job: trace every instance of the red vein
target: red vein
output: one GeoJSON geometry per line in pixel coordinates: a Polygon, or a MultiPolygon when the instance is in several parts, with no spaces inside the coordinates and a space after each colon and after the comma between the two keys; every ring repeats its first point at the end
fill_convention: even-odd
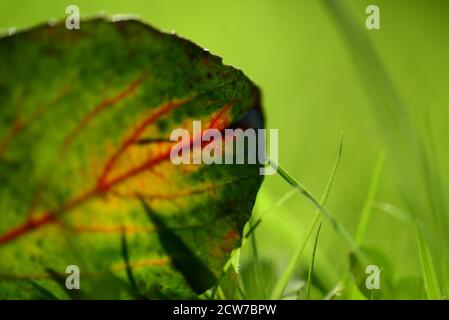
{"type": "Polygon", "coordinates": [[[20,119],[17,119],[12,126],[10,130],[3,140],[1,141],[0,142],[0,156],[3,154],[7,147],[18,133],[23,129],[25,125],[24,124],[20,119]]]}
{"type": "MultiPolygon", "coordinates": [[[[170,157],[171,148],[169,148],[165,151],[155,157],[151,158],[147,161],[138,166],[133,168],[114,178],[109,181],[99,185],[99,189],[106,191],[112,186],[118,184],[127,179],[149,169],[158,164],[166,160],[170,157]]],[[[228,124],[228,118],[226,114],[232,105],[233,104],[228,104],[220,110],[215,117],[214,116],[210,122],[210,125],[208,129],[224,129],[228,124]]],[[[202,142],[202,137],[202,133],[197,136],[192,138],[189,142],[190,147],[196,143],[194,142],[198,140],[203,143],[209,144],[210,142],[202,142]]]]}
{"type": "Polygon", "coordinates": [[[96,189],[93,189],[76,197],[71,200],[57,209],[48,212],[38,217],[33,217],[18,227],[12,229],[0,237],[0,245],[11,241],[17,238],[22,235],[34,230],[42,226],[55,221],[59,215],[74,208],[88,200],[99,193],[96,189]]]}
{"type": "Polygon", "coordinates": [[[211,118],[209,124],[209,128],[214,128],[218,129],[221,128],[225,128],[228,124],[229,120],[228,119],[227,114],[229,110],[232,106],[232,104],[226,104],[216,115],[211,118]],[[222,123],[219,122],[221,121],[222,123]]]}
{"type": "MultiPolygon", "coordinates": [[[[0,236],[0,245],[7,243],[21,236],[57,220],[58,217],[63,214],[86,202],[94,197],[105,193],[113,187],[141,173],[170,158],[170,149],[169,149],[153,158],[152,158],[116,177],[108,181],[106,181],[101,185],[97,184],[91,189],[67,202],[67,203],[56,209],[45,213],[38,217],[30,219],[21,225],[12,229],[0,236]]],[[[225,113],[221,111],[212,119],[216,119],[210,122],[215,126],[215,129],[224,129],[228,124],[228,120],[225,113]],[[215,125],[220,122],[220,126],[215,125]]],[[[195,143],[195,139],[202,139],[202,133],[197,137],[195,137],[189,141],[190,146],[195,143]]],[[[228,104],[224,108],[226,112],[232,105],[228,104]]]]}
{"type": "Polygon", "coordinates": [[[157,121],[162,116],[167,114],[173,110],[183,105],[192,98],[187,98],[176,101],[171,101],[165,104],[138,125],[133,131],[128,138],[125,139],[119,148],[109,159],[106,163],[102,173],[99,178],[97,182],[100,187],[105,186],[105,181],[110,172],[115,164],[124,152],[139,139],[142,134],[147,127],[157,121]]]}
{"type": "Polygon", "coordinates": [[[103,111],[109,107],[114,105],[123,100],[136,91],[136,90],[147,75],[143,74],[137,79],[130,83],[126,88],[121,91],[116,95],[110,98],[104,100],[94,107],[79,123],[67,137],[64,142],[63,149],[64,153],[72,143],[76,136],[97,116],[103,111]]]}

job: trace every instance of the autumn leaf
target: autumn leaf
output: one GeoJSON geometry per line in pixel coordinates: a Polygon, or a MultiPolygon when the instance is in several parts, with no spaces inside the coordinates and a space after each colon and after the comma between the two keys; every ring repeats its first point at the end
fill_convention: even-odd
{"type": "Polygon", "coordinates": [[[68,265],[77,265],[80,270],[81,297],[88,298],[192,298],[214,285],[233,249],[239,246],[243,227],[250,215],[262,178],[257,164],[220,165],[189,164],[174,165],[170,160],[170,133],[177,128],[192,130],[193,120],[201,121],[204,129],[261,128],[263,124],[259,101],[259,90],[241,71],[223,64],[220,58],[175,35],[162,33],[141,22],[132,20],[111,22],[101,19],[82,21],[80,30],[68,30],[62,22],[52,26],[44,25],[0,39],[0,298],[49,298],[66,299],[74,296],[61,283],[68,265]]]}

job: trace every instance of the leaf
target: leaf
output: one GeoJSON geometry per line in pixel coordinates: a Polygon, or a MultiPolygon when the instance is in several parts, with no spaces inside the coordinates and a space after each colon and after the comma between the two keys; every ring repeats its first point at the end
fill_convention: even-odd
{"type": "Polygon", "coordinates": [[[45,288],[44,288],[37,283],[33,281],[30,280],[29,283],[38,294],[39,296],[39,300],[58,300],[58,298],[51,292],[45,288]]]}
{"type": "MultiPolygon", "coordinates": [[[[48,268],[47,272],[54,281],[55,281],[64,291],[66,287],[65,282],[66,282],[66,278],[64,274],[61,274],[52,269],[48,268]]],[[[84,292],[84,290],[66,290],[68,295],[71,300],[84,300],[88,299],[88,297],[84,292]]]]}
{"type": "Polygon", "coordinates": [[[0,39],[0,298],[32,298],[38,296],[37,287],[29,283],[39,283],[39,294],[64,299],[69,295],[51,277],[56,274],[64,276],[67,265],[77,265],[80,269],[80,289],[88,288],[89,298],[134,298],[138,295],[149,299],[197,297],[198,292],[214,285],[233,249],[240,245],[242,230],[251,213],[262,178],[259,174],[259,164],[219,165],[192,164],[175,166],[170,160],[170,133],[177,128],[184,128],[191,132],[194,119],[202,122],[202,129],[249,128],[263,128],[263,119],[259,103],[259,89],[239,70],[222,64],[221,58],[211,54],[191,42],[170,34],[164,34],[141,22],[132,20],[111,22],[101,19],[82,21],[80,30],[67,30],[62,21],[51,27],[44,25],[0,39]],[[197,281],[186,270],[202,265],[204,272],[196,273],[197,281]],[[169,244],[184,248],[182,253],[169,244]]]}
{"type": "Polygon", "coordinates": [[[198,294],[200,294],[209,288],[216,280],[214,275],[208,268],[188,247],[163,221],[145,202],[145,200],[141,199],[142,204],[149,218],[159,231],[158,234],[160,242],[163,248],[169,255],[174,266],[184,277],[194,291],[198,294]]]}

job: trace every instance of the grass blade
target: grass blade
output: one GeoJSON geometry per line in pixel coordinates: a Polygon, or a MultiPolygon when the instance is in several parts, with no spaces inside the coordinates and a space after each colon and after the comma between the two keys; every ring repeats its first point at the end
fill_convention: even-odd
{"type": "Polygon", "coordinates": [[[270,161],[270,165],[277,169],[277,171],[281,177],[305,197],[317,210],[320,213],[308,227],[304,240],[299,248],[291,258],[286,268],[279,279],[274,288],[270,299],[280,299],[297,265],[298,261],[304,250],[307,242],[310,238],[314,229],[318,226],[320,221],[319,218],[323,217],[328,220],[334,229],[349,245],[354,253],[360,255],[360,259],[364,259],[356,243],[355,242],[343,226],[341,226],[338,222],[302,185],[285,170],[277,164],[270,161]]]}
{"type": "Polygon", "coordinates": [[[317,247],[318,245],[318,241],[321,229],[323,223],[321,217],[320,218],[320,222],[317,229],[314,241],[314,244],[313,248],[311,261],[308,273],[308,275],[306,287],[305,299],[308,300],[310,295],[310,290],[312,282],[312,277],[315,259],[317,247]]]}
{"type": "Polygon", "coordinates": [[[414,229],[420,260],[422,271],[425,289],[427,294],[428,299],[435,300],[441,299],[441,295],[439,287],[439,284],[434,263],[428,245],[419,229],[415,227],[414,229]]]}
{"type": "Polygon", "coordinates": [[[377,190],[385,158],[385,151],[383,150],[380,154],[376,163],[373,175],[370,184],[368,192],[367,197],[364,204],[359,222],[356,233],[356,242],[360,245],[362,244],[366,231],[371,214],[375,195],[377,190]]]}
{"type": "MultiPolygon", "coordinates": [[[[408,210],[415,216],[420,214],[423,219],[429,217],[429,222],[432,226],[432,233],[438,240],[439,246],[430,246],[428,237],[419,237],[420,249],[428,252],[419,252],[426,261],[428,255],[431,260],[442,256],[445,260],[444,266],[449,263],[448,247],[449,241],[449,214],[449,206],[446,194],[447,185],[443,179],[444,175],[437,161],[438,157],[435,149],[432,145],[432,133],[420,131],[416,124],[418,120],[413,119],[412,114],[405,104],[373,44],[364,29],[360,27],[341,1],[331,0],[322,0],[324,6],[335,20],[337,26],[340,30],[341,34],[347,45],[363,84],[372,103],[374,114],[377,118],[391,151],[397,169],[401,191],[408,210]],[[428,242],[425,246],[423,242],[428,242]]],[[[438,278],[443,279],[448,276],[448,270],[439,268],[432,263],[424,263],[425,266],[435,268],[431,270],[426,270],[423,276],[427,277],[431,274],[438,274],[438,278]]],[[[435,293],[428,293],[431,297],[435,293]]]]}
{"type": "MultiPolygon", "coordinates": [[[[317,231],[315,236],[313,249],[311,261],[308,273],[305,298],[307,301],[309,298],[311,285],[312,281],[312,277],[317,247],[320,233],[322,225],[322,218],[317,211],[317,216],[319,219],[319,223],[317,231]]],[[[334,181],[335,180],[340,163],[342,154],[343,146],[343,135],[341,135],[340,143],[337,156],[332,173],[327,185],[324,193],[322,197],[321,203],[323,207],[326,203],[328,198],[334,181]]]]}
{"type": "Polygon", "coordinates": [[[344,239],[354,252],[359,252],[358,246],[351,236],[343,226],[339,224],[337,220],[322,206],[320,204],[313,195],[309,192],[286,171],[277,164],[274,164],[270,159],[270,164],[277,169],[280,176],[300,193],[314,206],[323,217],[329,221],[331,225],[337,233],[344,239]]]}
{"type": "Polygon", "coordinates": [[[314,219],[307,229],[306,234],[301,244],[301,245],[291,258],[286,268],[281,275],[276,284],[271,295],[270,299],[277,300],[282,298],[285,289],[289,281],[305,248],[307,243],[311,236],[319,221],[319,216],[314,219]]]}

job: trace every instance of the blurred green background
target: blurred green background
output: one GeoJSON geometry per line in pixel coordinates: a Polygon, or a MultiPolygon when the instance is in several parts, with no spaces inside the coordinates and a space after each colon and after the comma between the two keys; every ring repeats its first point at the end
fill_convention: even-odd
{"type": "MultiPolygon", "coordinates": [[[[403,151],[390,147],[390,140],[395,140],[375,112],[383,100],[373,103],[373,97],[388,95],[367,83],[367,79],[376,79],[376,75],[357,67],[358,46],[351,34],[343,30],[323,0],[250,0],[206,1],[166,0],[54,1],[0,0],[0,30],[14,27],[19,30],[55,18],[65,18],[65,7],[72,4],[78,5],[83,17],[102,12],[108,14],[134,14],[163,31],[173,31],[222,57],[225,63],[241,68],[262,90],[267,127],[279,129],[279,163],[318,198],[323,193],[336,158],[341,131],[345,137],[341,164],[326,207],[349,232],[354,236],[367,195],[377,158],[382,150],[386,149],[386,160],[374,200],[387,202],[408,211],[404,198],[427,197],[418,178],[399,173],[400,161],[407,161],[407,156],[397,157],[395,153],[403,151]]],[[[449,43],[447,36],[449,29],[449,2],[419,0],[342,0],[337,3],[352,20],[355,34],[360,34],[371,43],[418,132],[426,132],[423,145],[430,146],[439,166],[431,168],[441,180],[440,191],[448,190],[449,148],[447,144],[449,112],[449,43]],[[365,9],[370,3],[380,6],[381,30],[365,30],[365,9]]],[[[299,194],[272,209],[256,232],[257,249],[260,259],[268,262],[275,278],[281,272],[303,239],[305,230],[315,215],[315,209],[299,194]]],[[[363,245],[375,248],[388,258],[394,270],[394,279],[421,274],[419,254],[410,225],[373,206],[363,245]]],[[[340,279],[348,267],[349,247],[325,220],[318,245],[315,272],[329,291],[340,279]]],[[[256,216],[266,211],[292,188],[278,176],[266,178],[257,200],[255,211],[256,216]]],[[[310,242],[298,268],[299,272],[308,268],[312,247],[310,242]]],[[[438,248],[447,246],[429,236],[430,249],[435,248],[434,261],[440,258],[438,248]]],[[[428,210],[417,208],[415,213],[425,224],[431,214],[428,210]]],[[[251,263],[251,254],[243,249],[242,264],[251,263]]],[[[411,171],[425,169],[411,164],[411,171]]],[[[443,210],[439,213],[447,216],[448,212],[443,210]]],[[[430,234],[434,226],[429,222],[430,234]]]]}

